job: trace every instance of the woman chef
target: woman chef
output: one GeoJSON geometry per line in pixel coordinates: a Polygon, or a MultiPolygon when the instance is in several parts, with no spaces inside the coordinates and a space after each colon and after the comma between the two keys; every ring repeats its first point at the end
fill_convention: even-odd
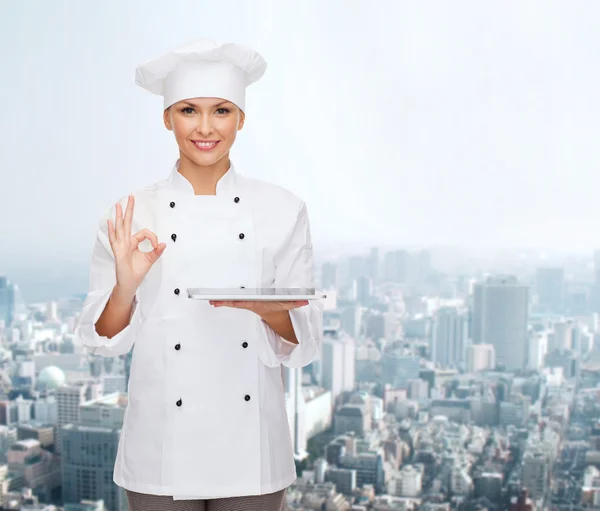
{"type": "Polygon", "coordinates": [[[91,261],[90,290],[75,329],[76,338],[92,353],[109,357],[128,353],[134,344],[129,386],[129,398],[114,469],[114,483],[126,488],[131,510],[279,511],[285,490],[296,478],[290,432],[285,407],[281,365],[296,369],[311,363],[319,353],[322,335],[322,305],[319,300],[295,302],[214,302],[188,299],[187,287],[249,288],[254,287],[314,287],[312,243],[306,204],[282,187],[239,174],[228,155],[245,118],[245,88],[262,77],[267,65],[259,53],[240,45],[201,39],[183,45],[137,67],[136,84],[164,98],[164,125],[175,134],[180,156],[166,178],[121,199],[101,219],[91,261]]]}

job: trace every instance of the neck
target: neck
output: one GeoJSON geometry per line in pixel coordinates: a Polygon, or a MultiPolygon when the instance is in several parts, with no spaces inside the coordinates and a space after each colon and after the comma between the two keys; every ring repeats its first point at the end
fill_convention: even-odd
{"type": "Polygon", "coordinates": [[[223,157],[218,161],[211,165],[203,166],[196,163],[180,152],[179,172],[192,184],[196,195],[216,195],[216,187],[217,183],[221,178],[230,168],[231,162],[228,154],[223,157]]]}

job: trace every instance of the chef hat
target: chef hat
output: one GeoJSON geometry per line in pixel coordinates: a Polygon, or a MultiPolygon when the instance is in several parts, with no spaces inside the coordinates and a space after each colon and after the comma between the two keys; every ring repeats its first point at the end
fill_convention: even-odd
{"type": "Polygon", "coordinates": [[[232,102],[245,112],[245,90],[247,86],[259,80],[266,70],[266,62],[259,53],[247,47],[232,43],[222,43],[209,39],[201,38],[186,43],[139,65],[136,69],[136,84],[153,93],[164,97],[164,109],[181,100],[199,97],[211,97],[222,98],[232,102]]]}

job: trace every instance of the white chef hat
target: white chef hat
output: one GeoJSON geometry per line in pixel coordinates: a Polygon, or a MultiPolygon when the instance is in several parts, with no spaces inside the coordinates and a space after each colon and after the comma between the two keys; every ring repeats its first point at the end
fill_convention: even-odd
{"type": "Polygon", "coordinates": [[[139,65],[136,69],[135,83],[148,91],[164,97],[164,109],[181,100],[198,97],[213,97],[226,99],[245,111],[245,90],[247,86],[259,80],[266,70],[266,62],[259,53],[245,46],[233,43],[221,43],[210,39],[200,38],[186,43],[139,65]]]}

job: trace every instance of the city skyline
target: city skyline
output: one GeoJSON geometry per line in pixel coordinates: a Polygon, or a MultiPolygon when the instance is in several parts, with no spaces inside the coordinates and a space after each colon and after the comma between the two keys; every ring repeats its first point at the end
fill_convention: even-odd
{"type": "MultiPolygon", "coordinates": [[[[600,498],[600,471],[587,461],[600,437],[600,365],[600,272],[589,269],[585,283],[573,279],[571,270],[544,268],[531,272],[524,282],[513,276],[445,275],[438,272],[428,252],[385,252],[374,247],[366,253],[324,263],[319,284],[329,290],[324,306],[323,339],[318,356],[306,368],[281,368],[282,388],[298,478],[288,489],[288,508],[303,509],[296,496],[319,500],[324,489],[346,511],[351,502],[366,511],[386,509],[387,503],[405,502],[413,511],[475,511],[485,497],[497,509],[541,511],[546,503],[581,503],[600,498]],[[458,495],[467,507],[453,505],[458,495]]],[[[113,481],[113,464],[129,393],[128,380],[136,348],[123,356],[94,356],[81,345],[72,330],[82,304],[76,297],[16,308],[21,300],[0,278],[0,319],[8,317],[8,328],[0,328],[0,376],[0,464],[8,464],[10,485],[18,484],[10,474],[24,474],[19,484],[34,488],[34,498],[71,505],[90,498],[96,511],[102,498],[109,510],[123,510],[124,492],[113,481]]]]}

